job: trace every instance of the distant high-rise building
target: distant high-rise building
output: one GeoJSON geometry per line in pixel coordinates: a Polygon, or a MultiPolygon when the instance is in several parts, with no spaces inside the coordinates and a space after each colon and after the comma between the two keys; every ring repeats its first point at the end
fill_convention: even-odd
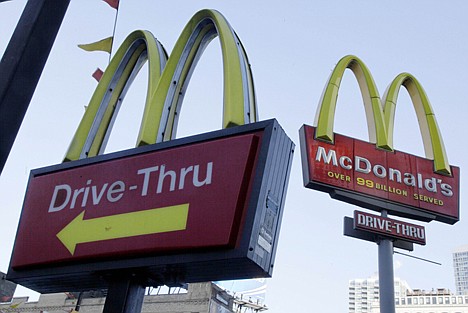
{"type": "MultiPolygon", "coordinates": [[[[378,277],[372,277],[365,279],[356,279],[349,281],[348,290],[349,288],[349,313],[370,313],[372,307],[375,302],[379,302],[379,282],[378,277]]],[[[394,282],[395,298],[397,298],[406,295],[407,291],[412,291],[407,282],[395,277],[394,282]]]]}
{"type": "Polygon", "coordinates": [[[463,245],[453,250],[453,265],[454,269],[455,281],[456,291],[458,295],[468,294],[468,245],[463,245]]]}

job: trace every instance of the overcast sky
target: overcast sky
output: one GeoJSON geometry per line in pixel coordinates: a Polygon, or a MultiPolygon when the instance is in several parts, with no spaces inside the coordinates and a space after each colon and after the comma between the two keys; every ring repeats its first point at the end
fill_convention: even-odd
{"type": "MultiPolygon", "coordinates": [[[[262,1],[180,1],[122,0],[117,19],[114,48],[118,46],[131,31],[142,28],[151,31],[170,52],[184,26],[197,11],[204,8],[217,9],[226,17],[242,41],[252,65],[260,120],[276,118],[297,146],[290,181],[273,276],[268,282],[266,302],[270,313],[296,312],[345,312],[348,307],[348,280],[369,277],[377,273],[377,245],[343,236],[343,217],[353,215],[354,206],[331,199],[327,194],[303,188],[298,131],[303,124],[313,124],[316,108],[326,82],[337,61],[345,55],[354,54],[363,60],[370,69],[381,94],[396,75],[406,71],[417,77],[424,87],[434,109],[444,140],[450,163],[461,167],[461,221],[453,226],[437,222],[415,223],[426,226],[427,246],[416,246],[412,255],[442,263],[441,266],[394,254],[395,275],[408,282],[411,287],[420,289],[445,288],[455,291],[451,253],[454,248],[468,243],[468,227],[464,212],[466,197],[464,193],[468,149],[466,145],[468,63],[467,26],[468,2],[462,0],[445,2],[429,0],[356,1],[262,1]]],[[[79,0],[71,3],[11,153],[0,178],[0,205],[2,216],[0,260],[0,271],[7,271],[28,177],[30,170],[60,163],[97,84],[91,75],[97,67],[106,68],[109,56],[103,52],[86,52],[78,48],[77,44],[92,42],[113,35],[115,12],[105,2],[97,0],[79,0]]],[[[186,95],[180,119],[178,137],[219,129],[221,125],[222,99],[222,67],[219,43],[216,38],[204,53],[194,73],[186,95]]],[[[127,95],[109,143],[108,152],[134,147],[146,91],[146,68],[143,68],[127,95]]],[[[364,111],[357,83],[351,72],[347,70],[339,93],[335,132],[367,140],[367,130],[364,111]]],[[[395,148],[415,155],[425,155],[413,108],[407,93],[403,89],[397,105],[395,148]]],[[[0,52],[2,56],[26,1],[16,0],[0,3],[0,52]]],[[[29,290],[19,289],[16,295],[30,294],[29,290]]]]}

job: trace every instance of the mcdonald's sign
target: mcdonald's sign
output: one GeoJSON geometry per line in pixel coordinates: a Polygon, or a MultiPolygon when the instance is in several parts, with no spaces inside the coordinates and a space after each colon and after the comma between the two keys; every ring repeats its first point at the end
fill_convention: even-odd
{"type": "Polygon", "coordinates": [[[139,31],[130,34],[114,57],[99,83],[62,164],[35,170],[31,172],[7,278],[39,292],[55,292],[67,290],[106,288],[109,272],[130,271],[145,280],[145,284],[168,284],[271,276],[294,146],[275,119],[258,122],[251,74],[245,51],[235,33],[221,14],[215,11],[203,10],[195,15],[183,31],[170,57],[149,32],[139,31]],[[181,139],[174,138],[183,95],[194,67],[204,48],[215,35],[220,37],[224,63],[224,129],[181,139]],[[143,119],[136,148],[103,155],[106,142],[125,93],[145,58],[149,63],[149,83],[143,119]]]}
{"type": "Polygon", "coordinates": [[[427,221],[436,220],[454,225],[459,219],[459,168],[449,164],[435,115],[425,92],[421,85],[415,77],[407,73],[400,74],[392,81],[381,100],[370,71],[361,60],[354,56],[346,56],[339,61],[331,75],[324,91],[316,116],[315,127],[304,125],[300,130],[304,185],[309,188],[327,192],[334,198],[377,211],[386,210],[396,215],[427,221]],[[344,71],[348,68],[352,70],[358,81],[364,102],[370,140],[367,142],[333,133],[334,116],[338,92],[344,71]],[[399,91],[402,86],[409,92],[417,115],[426,153],[426,158],[419,157],[393,149],[393,135],[395,111],[399,91]]]}

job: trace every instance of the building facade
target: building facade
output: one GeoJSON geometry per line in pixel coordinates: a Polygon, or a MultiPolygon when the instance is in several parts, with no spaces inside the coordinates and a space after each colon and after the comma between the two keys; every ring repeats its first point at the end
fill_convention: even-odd
{"type": "MultiPolygon", "coordinates": [[[[268,310],[265,306],[254,303],[241,297],[236,297],[230,294],[213,283],[201,283],[189,284],[187,289],[179,289],[178,291],[161,294],[158,293],[145,296],[141,313],[166,313],[170,312],[185,313],[218,313],[251,312],[258,312],[268,310]]],[[[29,302],[27,297],[19,298],[13,298],[9,303],[0,303],[0,312],[5,313],[16,312],[29,313],[76,312],[76,308],[81,313],[102,313],[105,302],[105,297],[99,293],[92,293],[85,297],[78,304],[78,299],[74,293],[63,293],[40,295],[38,302],[29,302]]]]}
{"type": "MultiPolygon", "coordinates": [[[[349,291],[349,313],[370,313],[374,304],[379,302],[379,282],[378,277],[372,277],[365,279],[356,279],[349,281],[348,289],[349,291]]],[[[394,281],[395,298],[398,298],[402,296],[406,295],[407,291],[411,290],[409,286],[405,281],[395,278],[394,281]]]]}
{"type": "Polygon", "coordinates": [[[455,281],[456,291],[457,295],[464,295],[468,294],[468,245],[464,245],[457,248],[453,250],[453,262],[455,281]]]}
{"type": "MultiPolygon", "coordinates": [[[[430,291],[426,291],[415,289],[413,291],[409,291],[405,296],[397,297],[395,298],[396,304],[396,313],[468,313],[468,295],[456,295],[445,289],[438,289],[430,291]]],[[[377,302],[372,305],[371,313],[380,313],[380,304],[377,302]]]]}

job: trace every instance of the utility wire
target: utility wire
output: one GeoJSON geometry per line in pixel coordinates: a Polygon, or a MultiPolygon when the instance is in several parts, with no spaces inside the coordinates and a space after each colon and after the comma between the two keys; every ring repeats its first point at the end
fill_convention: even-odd
{"type": "Polygon", "coordinates": [[[422,258],[418,257],[403,253],[396,251],[394,251],[394,253],[409,257],[424,261],[438,265],[442,265],[441,263],[437,262],[422,258]]]}

